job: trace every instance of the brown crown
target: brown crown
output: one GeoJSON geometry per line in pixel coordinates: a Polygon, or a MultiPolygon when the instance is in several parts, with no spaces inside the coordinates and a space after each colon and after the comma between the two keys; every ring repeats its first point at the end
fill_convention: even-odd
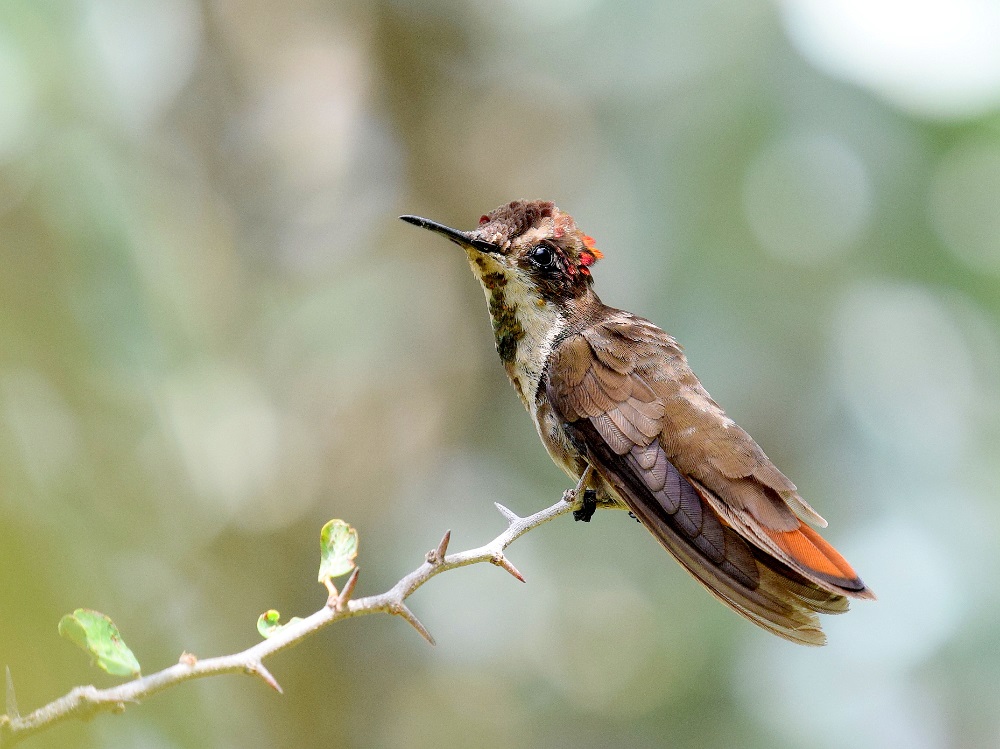
{"type": "Polygon", "coordinates": [[[479,226],[473,233],[484,240],[492,242],[505,249],[515,239],[529,230],[543,225],[547,221],[551,221],[551,238],[568,260],[567,266],[571,275],[578,271],[586,276],[590,275],[589,267],[604,255],[594,246],[594,240],[578,229],[573,218],[559,209],[550,201],[524,201],[518,200],[499,207],[481,217],[479,226]]]}

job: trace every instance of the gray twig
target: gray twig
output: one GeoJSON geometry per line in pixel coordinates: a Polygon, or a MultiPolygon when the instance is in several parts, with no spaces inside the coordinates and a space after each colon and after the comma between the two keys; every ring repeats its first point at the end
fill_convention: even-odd
{"type": "Polygon", "coordinates": [[[34,734],[68,719],[85,719],[102,712],[122,712],[127,706],[188,680],[228,673],[244,673],[258,677],[277,692],[282,693],[280,685],[263,664],[264,659],[295,645],[321,629],[343,619],[381,612],[405,618],[431,645],[435,641],[404,601],[431,578],[443,572],[478,563],[488,562],[502,568],[523,582],[523,577],[504,555],[504,550],[523,534],[573,509],[573,504],[560,499],[555,504],[523,519],[502,505],[496,505],[509,524],[505,531],[484,546],[452,554],[446,554],[451,532],[446,533],[436,548],[428,552],[425,562],[401,579],[389,590],[383,593],[358,599],[351,598],[358,577],[356,568],[340,594],[331,597],[322,608],[304,619],[286,624],[266,639],[239,653],[203,659],[186,652],[182,654],[178,663],[160,671],[107,689],[98,689],[93,686],[77,686],[62,697],[23,716],[17,714],[12,682],[8,671],[7,698],[7,714],[0,716],[0,746],[9,747],[34,734]]]}

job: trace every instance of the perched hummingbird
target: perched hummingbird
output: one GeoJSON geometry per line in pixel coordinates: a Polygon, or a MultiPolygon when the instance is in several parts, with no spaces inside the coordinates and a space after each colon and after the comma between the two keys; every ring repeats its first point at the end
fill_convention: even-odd
{"type": "Polygon", "coordinates": [[[578,483],[570,499],[584,502],[576,517],[588,521],[597,504],[625,506],[682,565],[715,596],[754,623],[786,639],[811,646],[826,642],[816,613],[843,613],[850,598],[875,598],[845,559],[805,522],[825,527],[827,522],[799,496],[796,486],[772,464],[761,448],[712,399],[695,376],[675,339],[646,319],[603,304],[593,289],[592,267],[602,256],[592,238],[579,231],[573,218],[548,201],[514,201],[481,217],[478,228],[464,232],[409,214],[400,219],[440,234],[461,246],[485,292],[499,355],[552,460],[578,483]]]}

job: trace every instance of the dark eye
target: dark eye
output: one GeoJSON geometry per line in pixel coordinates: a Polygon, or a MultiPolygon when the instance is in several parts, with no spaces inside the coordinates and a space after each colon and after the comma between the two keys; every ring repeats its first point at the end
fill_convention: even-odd
{"type": "Polygon", "coordinates": [[[548,268],[552,266],[555,259],[554,251],[549,247],[545,245],[538,245],[531,250],[529,257],[533,264],[540,268],[548,268]]]}

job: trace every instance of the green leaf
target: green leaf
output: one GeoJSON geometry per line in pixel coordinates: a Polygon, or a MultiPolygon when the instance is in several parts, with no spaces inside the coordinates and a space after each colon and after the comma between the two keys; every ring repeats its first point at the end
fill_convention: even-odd
{"type": "Polygon", "coordinates": [[[272,609],[260,615],[257,624],[257,630],[265,640],[286,626],[302,620],[301,617],[294,617],[285,624],[279,624],[280,614],[277,610],[272,609]]]}
{"type": "Polygon", "coordinates": [[[93,662],[108,673],[118,676],[138,676],[140,672],[140,665],[132,652],[121,638],[119,631],[110,618],[99,612],[83,608],[74,610],[72,615],[67,614],[59,621],[58,630],[60,635],[73,642],[93,656],[93,662]]]}
{"type": "Polygon", "coordinates": [[[358,535],[356,530],[342,520],[334,519],[323,526],[321,533],[321,563],[319,571],[319,582],[326,585],[328,581],[351,572],[356,566],[354,562],[358,552],[358,535]]]}

